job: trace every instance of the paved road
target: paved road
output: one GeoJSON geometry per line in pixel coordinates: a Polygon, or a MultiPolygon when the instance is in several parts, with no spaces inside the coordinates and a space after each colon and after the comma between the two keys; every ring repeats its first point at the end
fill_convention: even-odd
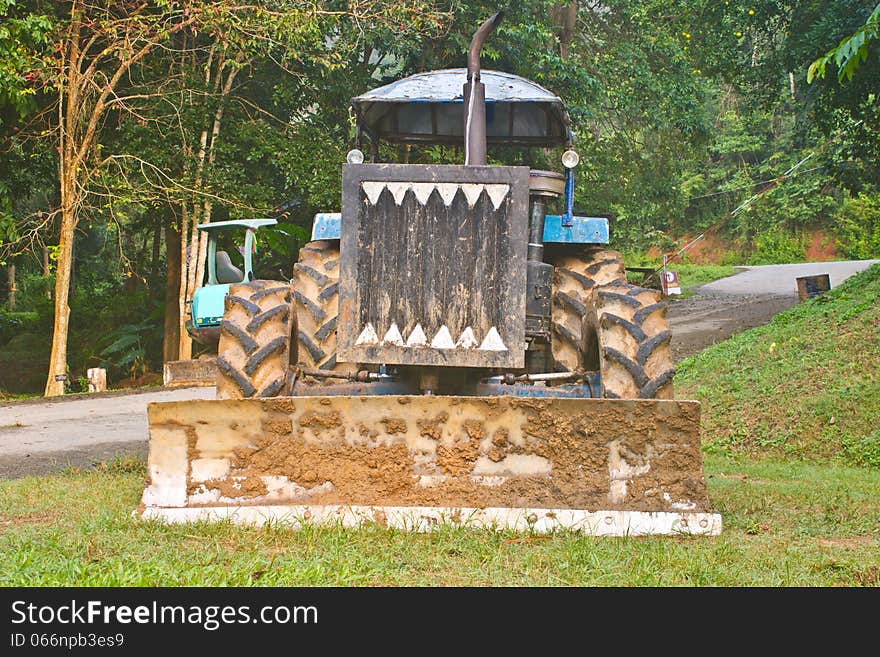
{"type": "Polygon", "coordinates": [[[114,392],[98,395],[74,395],[49,401],[39,399],[0,403],[0,479],[56,471],[70,466],[83,467],[121,455],[146,455],[148,434],[146,411],[148,402],[213,398],[216,393],[214,387],[201,387],[169,390],[131,392],[114,392]]]}
{"type": "Polygon", "coordinates": [[[829,274],[831,288],[836,287],[847,278],[879,262],[880,260],[861,260],[859,261],[839,261],[811,263],[752,266],[739,268],[741,272],[700,287],[700,293],[715,293],[765,295],[777,295],[782,296],[797,295],[797,277],[829,274]]]}
{"type": "MultiPolygon", "coordinates": [[[[57,471],[69,466],[84,467],[121,455],[146,455],[148,432],[146,410],[148,402],[214,398],[214,387],[202,387],[171,390],[105,393],[100,395],[74,396],[46,401],[40,399],[0,403],[0,478],[10,478],[57,471]]],[[[797,303],[795,278],[799,276],[830,273],[832,288],[849,276],[879,261],[818,263],[750,267],[733,276],[702,286],[696,295],[670,303],[669,316],[673,331],[673,352],[676,357],[693,353],[740,330],[766,322],[776,313],[797,303]]]]}
{"type": "Polygon", "coordinates": [[[876,260],[864,260],[740,267],[738,273],[699,287],[694,295],[683,298],[671,298],[667,315],[673,334],[671,349],[676,362],[744,330],[765,324],[777,314],[799,303],[796,279],[801,276],[829,274],[832,289],[850,276],[880,261],[876,260]]]}

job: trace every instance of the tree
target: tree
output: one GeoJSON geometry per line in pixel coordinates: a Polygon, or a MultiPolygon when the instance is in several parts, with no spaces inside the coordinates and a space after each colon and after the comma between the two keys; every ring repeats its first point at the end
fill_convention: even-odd
{"type": "Polygon", "coordinates": [[[878,3],[866,22],[852,34],[846,37],[834,48],[812,62],[807,73],[807,82],[811,83],[815,77],[824,78],[827,64],[834,62],[838,69],[837,74],[838,81],[842,82],[845,77],[851,81],[857,68],[867,60],[871,41],[880,38],[880,3],[878,3]]]}
{"type": "Polygon", "coordinates": [[[38,85],[34,84],[34,70],[39,66],[39,49],[47,42],[52,26],[50,18],[44,14],[28,11],[15,0],[0,0],[0,152],[3,156],[0,166],[0,262],[11,254],[4,247],[18,238],[17,226],[13,216],[14,199],[25,194],[30,182],[26,174],[22,176],[21,163],[13,138],[20,130],[19,121],[36,110],[37,106],[38,85]]]}
{"type": "Polygon", "coordinates": [[[48,375],[44,395],[51,396],[63,394],[67,371],[67,341],[70,310],[69,295],[74,235],[87,194],[88,179],[94,175],[92,157],[100,124],[110,109],[131,99],[118,93],[127,73],[155,48],[173,34],[196,24],[203,15],[211,12],[211,6],[197,6],[184,10],[174,10],[170,4],[146,5],[125,4],[93,5],[81,0],[72,0],[68,5],[65,20],[60,22],[55,51],[47,58],[45,74],[52,77],[58,93],[58,124],[57,133],[59,157],[60,221],[54,300],[55,314],[48,375]]]}
{"type": "Polygon", "coordinates": [[[34,75],[34,70],[38,64],[38,49],[47,39],[52,27],[52,22],[48,16],[40,13],[29,13],[22,9],[16,0],[0,0],[0,18],[3,22],[0,26],[0,129],[13,120],[33,109],[32,101],[37,89],[30,83],[34,75]]]}
{"type": "MultiPolygon", "coordinates": [[[[197,152],[183,150],[184,161],[194,154],[191,194],[201,195],[202,173],[212,162],[214,147],[222,122],[224,99],[230,93],[236,76],[244,62],[234,54],[249,44],[262,43],[266,49],[274,49],[281,60],[289,60],[308,52],[308,44],[324,43],[334,24],[345,17],[382,21],[402,26],[401,16],[405,16],[418,26],[433,21],[428,3],[415,0],[389,8],[378,2],[363,2],[349,8],[293,0],[272,5],[238,5],[227,0],[192,3],[182,6],[168,0],[139,4],[123,3],[91,4],[83,0],[71,0],[59,25],[56,50],[47,57],[44,73],[52,76],[58,95],[59,138],[60,232],[55,288],[55,323],[45,395],[63,394],[66,371],[67,338],[70,309],[68,304],[74,232],[86,206],[91,184],[118,155],[101,156],[99,136],[102,124],[113,111],[132,111],[132,105],[146,96],[131,89],[130,78],[159,48],[170,44],[176,35],[189,35],[192,52],[207,50],[206,82],[215,88],[221,100],[208,124],[201,129],[197,152]],[[197,38],[200,33],[213,37],[207,47],[197,38]]],[[[181,285],[186,274],[185,296],[199,286],[204,268],[204,242],[190,229],[211,215],[211,195],[203,195],[192,207],[199,209],[181,218],[181,252],[186,248],[188,231],[190,260],[182,266],[181,285]]],[[[181,357],[186,357],[187,341],[181,338],[181,357]]],[[[168,183],[186,188],[179,180],[168,183]]]]}

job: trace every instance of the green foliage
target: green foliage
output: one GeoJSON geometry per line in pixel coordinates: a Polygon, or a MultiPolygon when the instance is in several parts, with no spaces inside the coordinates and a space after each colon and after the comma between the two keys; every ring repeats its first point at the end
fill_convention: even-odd
{"type": "Polygon", "coordinates": [[[102,359],[101,364],[108,370],[112,369],[134,378],[143,374],[148,370],[145,344],[147,338],[151,333],[155,333],[158,327],[154,321],[150,320],[137,324],[130,324],[124,325],[107,334],[97,345],[100,350],[97,355],[102,359]]]}
{"type": "Polygon", "coordinates": [[[846,200],[839,210],[835,222],[835,232],[846,256],[855,259],[871,259],[880,257],[880,195],[861,193],[857,197],[846,200]]]}
{"type": "MultiPolygon", "coordinates": [[[[569,110],[582,163],[576,171],[576,211],[610,217],[612,245],[629,253],[672,252],[700,233],[717,232],[723,245],[715,259],[725,265],[803,259],[806,236],[821,227],[845,257],[877,257],[880,104],[874,102],[880,69],[864,65],[847,85],[819,78],[806,86],[807,66],[831,45],[874,22],[876,0],[801,1],[787,0],[612,0],[598,4],[578,3],[577,24],[568,35],[556,21],[557,0],[509,4],[503,22],[484,48],[482,65],[530,78],[563,98],[569,110]],[[779,177],[811,152],[813,157],[792,177],[779,177]],[[750,206],[731,217],[730,211],[755,194],[750,206]]],[[[342,162],[354,139],[350,97],[413,72],[464,65],[472,31],[499,7],[488,0],[409,0],[399,3],[369,3],[369,16],[354,17],[352,4],[280,2],[271,16],[261,5],[198,2],[191,6],[202,13],[195,29],[174,36],[135,65],[116,90],[121,99],[98,125],[98,146],[83,165],[85,202],[77,216],[69,364],[74,375],[102,362],[103,334],[152,321],[156,330],[144,334],[142,367],[160,368],[166,261],[163,231],[209,201],[213,220],[257,216],[278,216],[281,226],[264,234],[256,264],[263,276],[285,279],[318,211],[339,211],[342,162]],[[214,150],[202,168],[197,165],[200,140],[220,108],[224,112],[214,150]],[[218,94],[216,68],[238,72],[228,97],[218,94]],[[209,60],[216,66],[211,81],[204,78],[209,60]]],[[[42,274],[42,245],[50,246],[50,273],[57,253],[58,171],[56,61],[69,6],[42,0],[0,0],[0,84],[18,100],[0,102],[0,262],[16,262],[19,285],[17,308],[38,314],[40,331],[51,332],[53,278],[42,274]]],[[[492,148],[491,162],[560,170],[557,150],[492,148]]],[[[382,148],[382,161],[462,162],[460,147],[382,148]]],[[[133,6],[107,3],[89,7],[104,28],[133,6]]],[[[118,52],[98,64],[111,74],[118,52]]],[[[175,15],[176,7],[162,2],[155,10],[175,15]]],[[[867,36],[853,55],[877,44],[867,36]]],[[[118,378],[134,360],[111,368],[118,378]]],[[[123,359],[121,351],[103,360],[123,359]]]]}
{"type": "Polygon", "coordinates": [[[39,320],[38,313],[32,311],[18,312],[11,312],[0,309],[0,346],[5,345],[17,335],[21,333],[29,332],[35,330],[39,320]]]}
{"type": "Polygon", "coordinates": [[[845,78],[851,81],[857,68],[867,60],[871,41],[880,38],[880,4],[877,4],[866,23],[852,34],[846,37],[834,48],[810,64],[807,74],[807,82],[811,83],[814,78],[824,78],[827,65],[833,61],[837,68],[837,78],[840,83],[845,78]]]}
{"type": "Polygon", "coordinates": [[[32,12],[22,6],[26,3],[15,0],[0,0],[0,131],[4,128],[4,124],[16,120],[34,108],[34,96],[41,82],[38,70],[39,66],[39,48],[47,42],[52,25],[50,18],[38,11],[32,12]]]}
{"type": "Polygon", "coordinates": [[[755,240],[755,251],[749,256],[747,264],[753,265],[776,264],[802,262],[805,258],[805,248],[802,239],[776,229],[758,234],[755,240]]]}

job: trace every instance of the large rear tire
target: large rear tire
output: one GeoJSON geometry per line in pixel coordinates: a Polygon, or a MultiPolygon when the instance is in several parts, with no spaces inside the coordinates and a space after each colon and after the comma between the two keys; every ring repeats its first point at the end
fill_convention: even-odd
{"type": "Polygon", "coordinates": [[[673,378],[675,371],[670,345],[672,335],[666,316],[666,304],[662,302],[661,292],[625,283],[617,283],[596,288],[590,310],[585,319],[584,339],[587,344],[592,344],[598,353],[603,393],[606,398],[673,399],[673,378]]]}
{"type": "Polygon", "coordinates": [[[615,251],[593,247],[580,254],[563,256],[556,259],[554,277],[552,305],[552,350],[557,371],[580,369],[600,372],[603,396],[610,398],[673,398],[674,365],[669,345],[672,335],[666,316],[666,307],[659,292],[627,283],[622,259],[615,251]]]}
{"type": "Polygon", "coordinates": [[[627,282],[621,253],[601,246],[587,246],[581,253],[561,255],[552,258],[550,262],[555,267],[552,290],[552,353],[557,369],[569,371],[584,367],[583,320],[595,286],[627,282]]]}
{"type": "MultiPolygon", "coordinates": [[[[352,368],[336,364],[337,332],[339,305],[339,248],[337,242],[322,240],[308,243],[301,248],[298,262],[294,265],[293,278],[293,292],[297,321],[297,364],[307,369],[335,372],[347,372],[352,368]]],[[[331,379],[313,379],[309,383],[338,382],[331,379]]]]}
{"type": "Polygon", "coordinates": [[[291,302],[290,284],[276,281],[256,280],[245,284],[232,285],[225,299],[225,310],[220,329],[217,362],[217,397],[223,399],[284,396],[288,391],[288,376],[291,341],[295,320],[291,302]]]}

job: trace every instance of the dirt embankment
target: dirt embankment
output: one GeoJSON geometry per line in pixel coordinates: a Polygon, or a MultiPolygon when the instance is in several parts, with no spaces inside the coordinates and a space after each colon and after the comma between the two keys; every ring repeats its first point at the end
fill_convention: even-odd
{"type": "MultiPolygon", "coordinates": [[[[668,252],[672,253],[683,247],[688,246],[685,258],[689,264],[720,264],[734,260],[747,262],[755,247],[725,238],[714,232],[706,232],[698,240],[696,235],[684,235],[677,239],[677,246],[668,252]]],[[[804,259],[808,262],[833,261],[844,257],[833,235],[828,233],[821,227],[808,227],[801,230],[798,238],[804,249],[804,259]]],[[[659,262],[663,255],[663,250],[652,246],[646,253],[648,257],[659,262]]]]}

